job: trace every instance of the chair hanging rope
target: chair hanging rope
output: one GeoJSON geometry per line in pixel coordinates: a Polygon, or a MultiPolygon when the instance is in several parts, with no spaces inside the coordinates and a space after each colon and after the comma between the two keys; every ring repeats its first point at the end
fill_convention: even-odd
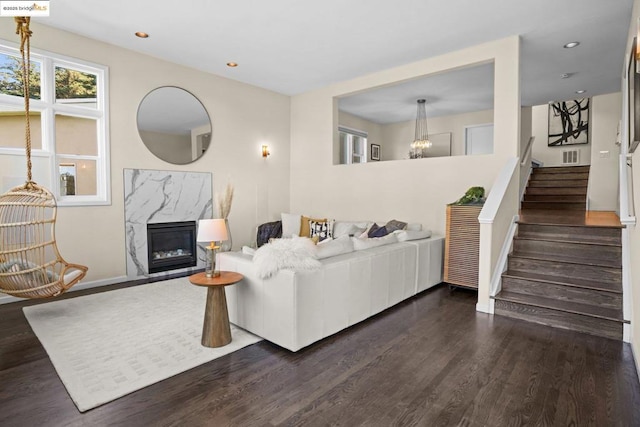
{"type": "Polygon", "coordinates": [[[30,38],[32,33],[29,27],[30,17],[16,17],[17,29],[16,33],[20,36],[20,48],[22,63],[22,79],[25,113],[25,145],[27,165],[27,180],[24,185],[11,189],[0,197],[0,292],[24,298],[45,298],[59,295],[81,280],[86,275],[87,267],[66,262],[59,253],[55,237],[55,225],[57,214],[57,206],[55,198],[51,192],[35,183],[32,178],[30,117],[29,105],[30,95],[30,38]]]}
{"type": "Polygon", "coordinates": [[[30,87],[29,80],[31,67],[30,54],[30,39],[32,32],[29,27],[30,21],[30,17],[15,17],[17,27],[16,32],[20,37],[20,49],[22,64],[22,79],[24,100],[25,116],[25,144],[27,167],[27,180],[26,185],[33,184],[32,177],[31,144],[30,119],[30,87]]]}

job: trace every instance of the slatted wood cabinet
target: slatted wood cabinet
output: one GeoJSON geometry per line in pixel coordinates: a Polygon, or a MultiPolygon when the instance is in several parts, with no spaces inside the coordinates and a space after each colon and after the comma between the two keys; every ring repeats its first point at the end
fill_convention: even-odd
{"type": "Polygon", "coordinates": [[[444,281],[452,285],[460,286],[477,289],[478,285],[479,251],[479,238],[480,230],[478,218],[483,205],[448,205],[446,213],[446,233],[444,269],[444,281]]]}

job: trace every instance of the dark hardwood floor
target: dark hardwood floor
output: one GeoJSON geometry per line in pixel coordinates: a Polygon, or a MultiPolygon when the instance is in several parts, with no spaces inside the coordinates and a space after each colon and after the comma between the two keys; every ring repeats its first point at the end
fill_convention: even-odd
{"type": "MultiPolygon", "coordinates": [[[[22,307],[36,302],[12,303],[0,307],[0,426],[90,426],[97,425],[142,426],[154,425],[207,426],[330,425],[353,426],[446,426],[450,425],[489,426],[547,425],[552,426],[640,426],[640,387],[629,344],[617,341],[475,312],[475,293],[439,286],[295,354],[263,341],[82,414],[72,402],[43,349],[22,314],[22,307]]],[[[72,297],[96,291],[71,292],[72,297]]]]}

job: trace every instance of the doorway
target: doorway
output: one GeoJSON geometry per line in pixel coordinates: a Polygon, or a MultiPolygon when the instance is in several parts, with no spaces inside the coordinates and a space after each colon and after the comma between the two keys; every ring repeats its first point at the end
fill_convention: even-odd
{"type": "Polygon", "coordinates": [[[493,147],[494,125],[491,123],[487,124],[484,124],[465,127],[465,155],[470,155],[493,154],[493,147]]]}

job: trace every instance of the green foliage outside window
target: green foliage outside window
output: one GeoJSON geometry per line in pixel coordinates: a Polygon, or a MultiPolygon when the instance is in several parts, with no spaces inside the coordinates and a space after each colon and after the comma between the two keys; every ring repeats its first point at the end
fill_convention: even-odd
{"type": "MultiPolygon", "coordinates": [[[[0,54],[0,93],[4,94],[23,97],[22,67],[20,58],[8,55],[0,54]]],[[[32,62],[30,67],[29,82],[30,98],[35,99],[40,99],[40,63],[32,62]]]]}
{"type": "MultiPolygon", "coordinates": [[[[96,75],[62,67],[55,67],[55,91],[56,99],[72,99],[97,98],[97,77],[96,75]]],[[[0,54],[0,93],[8,95],[23,97],[22,71],[22,66],[20,58],[13,56],[4,54],[0,54]]],[[[40,63],[32,61],[30,69],[29,80],[30,98],[35,99],[41,99],[41,82],[40,63]]]]}
{"type": "Polygon", "coordinates": [[[69,99],[92,98],[96,98],[97,94],[97,86],[96,75],[85,73],[78,71],[60,67],[56,67],[55,70],[56,94],[56,99],[69,99]]]}

